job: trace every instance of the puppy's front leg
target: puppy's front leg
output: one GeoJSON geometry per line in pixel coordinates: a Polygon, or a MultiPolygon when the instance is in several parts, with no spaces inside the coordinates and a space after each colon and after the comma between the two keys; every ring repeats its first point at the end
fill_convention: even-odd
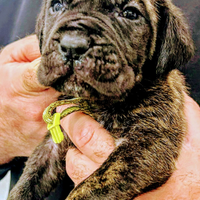
{"type": "Polygon", "coordinates": [[[142,193],[146,192],[163,184],[169,177],[173,171],[174,167],[174,156],[172,152],[173,144],[168,141],[164,138],[160,138],[155,141],[148,140],[141,145],[136,144],[134,141],[128,141],[121,145],[114,151],[103,165],[87,179],[77,186],[70,194],[66,200],[81,200],[85,199],[90,200],[131,200],[135,197],[142,193]]]}
{"type": "Polygon", "coordinates": [[[60,180],[64,178],[65,174],[65,156],[67,151],[68,145],[67,138],[59,144],[55,144],[51,138],[49,134],[44,141],[36,148],[34,152],[27,161],[26,166],[23,173],[18,182],[15,186],[11,191],[9,195],[8,200],[36,200],[40,199],[41,200],[45,198],[57,185],[60,180]]]}

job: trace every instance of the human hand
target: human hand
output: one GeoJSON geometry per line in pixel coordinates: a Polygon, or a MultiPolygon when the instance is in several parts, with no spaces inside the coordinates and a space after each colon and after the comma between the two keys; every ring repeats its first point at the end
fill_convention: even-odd
{"type": "MultiPolygon", "coordinates": [[[[183,144],[180,156],[176,164],[177,169],[166,183],[161,187],[153,191],[144,194],[134,199],[137,200],[200,200],[200,136],[200,108],[189,96],[185,96],[185,112],[188,124],[188,132],[183,144]]],[[[101,127],[98,123],[88,116],[80,113],[74,113],[68,116],[61,121],[62,125],[77,148],[70,149],[66,156],[66,169],[68,174],[74,182],[77,185],[93,173],[106,159],[113,150],[115,145],[113,139],[106,130],[101,127]]],[[[64,108],[60,107],[61,111],[64,108]]]]}
{"type": "MultiPolygon", "coordinates": [[[[75,184],[76,185],[78,184],[89,176],[103,163],[113,150],[115,145],[113,137],[102,127],[99,123],[89,116],[84,114],[81,112],[76,112],[69,115],[61,120],[61,125],[65,130],[70,138],[73,142],[77,148],[72,148],[68,150],[66,157],[66,170],[68,174],[75,184]]],[[[61,106],[57,108],[57,112],[61,112],[66,106],[61,106]]]]}
{"type": "Polygon", "coordinates": [[[1,95],[0,104],[1,108],[0,113],[0,164],[8,162],[16,156],[29,156],[33,150],[44,137],[46,133],[46,125],[42,119],[42,114],[44,110],[50,103],[55,101],[59,95],[59,93],[52,89],[40,85],[36,77],[36,71],[40,61],[40,54],[38,41],[35,35],[30,36],[15,42],[5,47],[0,54],[0,91],[1,95]]]}

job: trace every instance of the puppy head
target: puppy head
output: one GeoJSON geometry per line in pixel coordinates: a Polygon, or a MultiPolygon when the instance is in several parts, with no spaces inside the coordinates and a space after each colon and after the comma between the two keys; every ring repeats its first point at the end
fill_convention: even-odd
{"type": "Polygon", "coordinates": [[[192,54],[193,48],[188,29],[178,9],[170,1],[140,0],[56,0],[44,0],[42,8],[36,27],[36,31],[39,39],[42,56],[42,62],[38,72],[39,81],[46,86],[51,86],[67,94],[69,98],[82,96],[87,97],[119,99],[128,95],[131,90],[137,83],[141,82],[144,75],[148,70],[158,75],[163,74],[174,68],[178,67],[188,61],[192,54]]]}

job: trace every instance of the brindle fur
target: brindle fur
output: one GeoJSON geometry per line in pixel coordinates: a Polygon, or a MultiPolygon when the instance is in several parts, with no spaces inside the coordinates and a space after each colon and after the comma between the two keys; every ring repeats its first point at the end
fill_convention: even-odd
{"type": "MultiPolygon", "coordinates": [[[[184,92],[187,92],[183,77],[177,68],[186,63],[192,56],[194,49],[187,25],[179,9],[172,4],[170,0],[63,0],[65,9],[54,13],[50,12],[53,1],[49,0],[44,0],[41,12],[38,19],[36,30],[40,42],[42,61],[38,71],[38,78],[42,84],[54,87],[65,94],[65,98],[80,97],[85,97],[91,101],[91,111],[95,119],[107,129],[116,141],[116,148],[99,169],[75,188],[66,199],[69,200],[81,200],[85,199],[98,200],[108,199],[117,200],[130,200],[137,196],[160,186],[166,182],[175,169],[175,162],[179,154],[186,128],[184,113],[184,92]],[[66,34],[68,39],[72,38],[70,48],[64,51],[68,53],[66,60],[60,50],[60,43],[66,34]],[[127,8],[132,9],[137,9],[141,12],[136,19],[126,19],[123,10],[127,8]],[[75,43],[76,49],[83,44],[89,49],[83,53],[78,53],[71,48],[75,43]]],[[[19,181],[9,195],[9,200],[29,200],[44,199],[49,193],[65,175],[65,157],[67,150],[72,144],[65,134],[65,140],[60,144],[55,145],[49,135],[36,149],[33,154],[28,160],[24,172],[19,181]]]]}

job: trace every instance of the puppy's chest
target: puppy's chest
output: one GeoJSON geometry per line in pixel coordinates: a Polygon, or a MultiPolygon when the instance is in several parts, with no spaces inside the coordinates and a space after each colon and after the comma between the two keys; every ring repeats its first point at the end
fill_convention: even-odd
{"type": "Polygon", "coordinates": [[[96,121],[100,123],[102,127],[103,127],[110,132],[111,135],[115,138],[120,138],[125,136],[125,133],[129,132],[130,130],[134,125],[136,123],[132,115],[132,111],[127,111],[121,112],[123,111],[113,112],[108,111],[110,110],[102,111],[100,110],[92,113],[93,117],[96,121]]]}

